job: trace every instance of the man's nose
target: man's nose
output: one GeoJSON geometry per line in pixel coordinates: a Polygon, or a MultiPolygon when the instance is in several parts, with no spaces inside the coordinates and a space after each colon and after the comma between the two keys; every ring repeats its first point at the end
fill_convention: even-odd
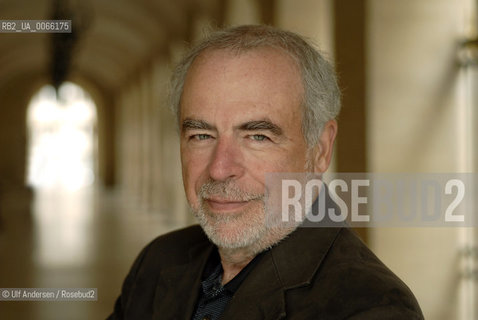
{"type": "Polygon", "coordinates": [[[226,137],[222,138],[218,138],[212,157],[209,164],[209,174],[212,179],[218,181],[224,181],[230,179],[236,179],[242,176],[244,172],[244,168],[242,164],[242,153],[239,146],[234,142],[233,138],[226,137]]]}

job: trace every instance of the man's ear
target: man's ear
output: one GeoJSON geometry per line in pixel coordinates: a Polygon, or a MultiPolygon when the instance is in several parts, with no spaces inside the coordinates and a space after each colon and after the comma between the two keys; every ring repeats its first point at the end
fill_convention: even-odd
{"type": "Polygon", "coordinates": [[[329,166],[332,156],[333,147],[335,139],[337,134],[338,126],[336,120],[330,120],[326,122],[323,128],[317,144],[315,148],[314,157],[314,173],[322,173],[326,171],[329,166]]]}

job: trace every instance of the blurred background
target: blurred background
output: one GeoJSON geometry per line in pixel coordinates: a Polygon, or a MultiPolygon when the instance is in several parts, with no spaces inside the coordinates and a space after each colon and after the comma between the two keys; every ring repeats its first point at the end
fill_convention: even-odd
{"type": "MultiPolygon", "coordinates": [[[[212,27],[246,24],[270,24],[297,32],[312,39],[336,66],[343,94],[343,110],[339,119],[339,133],[332,172],[413,172],[436,173],[475,172],[477,168],[478,75],[477,0],[137,0],[0,0],[0,19],[67,19],[73,22],[73,34],[22,34],[0,33],[0,288],[98,288],[98,302],[0,302],[0,319],[103,319],[111,312],[123,280],[139,250],[157,235],[195,222],[188,212],[182,187],[178,140],[173,117],[167,109],[168,81],[172,67],[190,43],[197,41],[212,27]]],[[[379,257],[410,286],[420,303],[427,320],[477,319],[477,236],[473,228],[375,228],[358,230],[362,237],[379,257]]]]}

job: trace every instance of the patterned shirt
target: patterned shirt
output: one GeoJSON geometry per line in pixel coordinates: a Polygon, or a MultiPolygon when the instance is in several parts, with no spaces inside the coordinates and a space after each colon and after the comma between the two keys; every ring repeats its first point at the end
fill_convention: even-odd
{"type": "Polygon", "coordinates": [[[261,253],[258,255],[245,266],[234,278],[224,285],[222,285],[222,278],[223,270],[218,251],[216,247],[213,251],[207,262],[204,270],[195,313],[192,319],[195,320],[218,320],[221,316],[232,297],[249,273],[259,261],[263,254],[261,253]]]}

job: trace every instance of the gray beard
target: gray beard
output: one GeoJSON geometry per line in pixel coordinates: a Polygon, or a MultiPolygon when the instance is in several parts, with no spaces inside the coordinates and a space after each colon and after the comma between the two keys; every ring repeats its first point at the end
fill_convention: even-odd
{"type": "Polygon", "coordinates": [[[229,181],[224,182],[208,181],[201,188],[199,192],[199,207],[192,210],[202,228],[212,243],[219,247],[230,251],[239,250],[247,250],[251,255],[255,255],[271,247],[280,241],[297,228],[298,223],[290,224],[284,224],[279,221],[281,215],[266,216],[266,208],[264,194],[254,194],[243,191],[229,181]],[[232,214],[222,215],[213,213],[207,208],[206,199],[213,196],[238,201],[243,201],[256,202],[258,205],[249,206],[242,211],[232,214]]]}
{"type": "Polygon", "coordinates": [[[201,205],[198,211],[195,211],[194,213],[199,223],[210,240],[220,248],[229,249],[236,249],[250,247],[263,238],[267,230],[266,226],[264,224],[264,216],[263,211],[259,214],[250,214],[250,212],[242,212],[238,213],[233,216],[219,216],[210,212],[204,205],[201,205]]]}

